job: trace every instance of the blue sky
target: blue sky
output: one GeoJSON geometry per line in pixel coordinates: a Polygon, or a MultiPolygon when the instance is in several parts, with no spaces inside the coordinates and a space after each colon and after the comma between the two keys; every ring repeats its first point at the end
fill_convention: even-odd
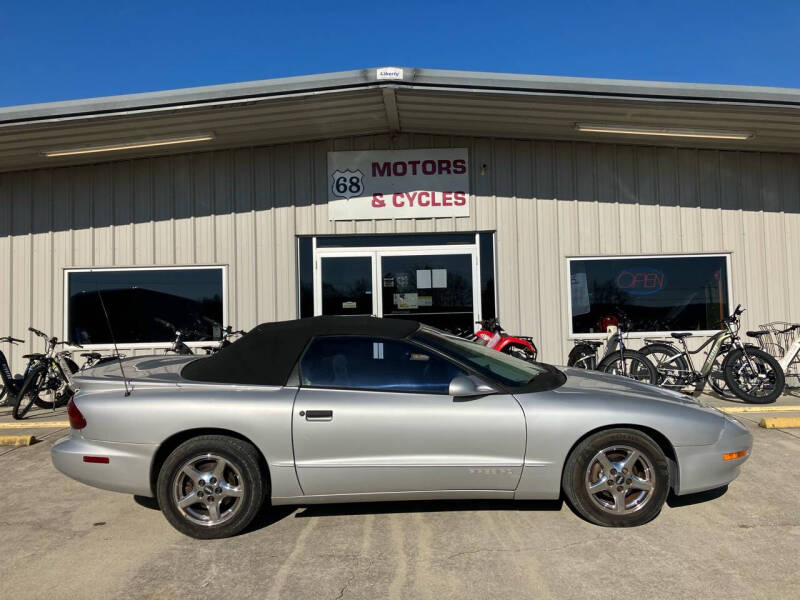
{"type": "Polygon", "coordinates": [[[619,1],[501,2],[465,0],[458,2],[277,2],[172,2],[144,0],[133,2],[57,1],[24,2],[5,0],[0,4],[0,106],[206,85],[385,65],[558,75],[800,87],[800,1],[706,1],[619,1]]]}

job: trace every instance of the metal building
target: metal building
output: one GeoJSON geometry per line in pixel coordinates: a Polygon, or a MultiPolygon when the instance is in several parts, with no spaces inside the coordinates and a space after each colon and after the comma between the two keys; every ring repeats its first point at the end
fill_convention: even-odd
{"type": "Polygon", "coordinates": [[[218,337],[222,325],[246,329],[260,322],[320,314],[369,314],[418,318],[443,327],[468,327],[478,318],[498,315],[507,330],[533,336],[545,361],[563,363],[574,338],[598,336],[620,311],[641,336],[672,330],[707,332],[737,302],[746,306],[745,325],[800,318],[800,158],[800,90],[602,80],[384,68],[193,89],[5,108],[0,112],[0,333],[29,339],[9,356],[16,371],[35,340],[27,334],[30,325],[94,348],[107,348],[111,339],[97,307],[104,297],[119,345],[139,354],[166,347],[174,329],[192,331],[202,340],[218,337]]]}

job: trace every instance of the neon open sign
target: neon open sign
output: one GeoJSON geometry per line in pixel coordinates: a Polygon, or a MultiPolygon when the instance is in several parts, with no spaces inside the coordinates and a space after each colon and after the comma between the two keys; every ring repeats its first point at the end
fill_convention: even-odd
{"type": "Polygon", "coordinates": [[[616,279],[616,284],[618,288],[630,294],[637,295],[646,295],[656,293],[662,290],[665,284],[665,278],[664,274],[661,270],[651,267],[642,266],[642,267],[631,268],[620,271],[616,279]]]}

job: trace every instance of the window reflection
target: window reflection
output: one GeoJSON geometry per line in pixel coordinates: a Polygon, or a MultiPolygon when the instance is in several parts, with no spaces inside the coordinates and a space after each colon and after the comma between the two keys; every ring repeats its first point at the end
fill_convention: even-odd
{"type": "Polygon", "coordinates": [[[698,255],[676,257],[585,259],[572,259],[569,263],[573,334],[605,332],[607,325],[617,325],[621,318],[629,331],[647,332],[684,330],[691,331],[719,329],[719,321],[729,313],[727,260],[725,256],[698,255]]]}
{"type": "Polygon", "coordinates": [[[222,267],[192,269],[148,269],[101,271],[77,271],[68,273],[68,334],[71,340],[84,344],[109,344],[112,340],[100,300],[102,296],[117,343],[156,343],[173,341],[176,331],[181,331],[184,341],[220,340],[223,323],[223,278],[222,267]]]}

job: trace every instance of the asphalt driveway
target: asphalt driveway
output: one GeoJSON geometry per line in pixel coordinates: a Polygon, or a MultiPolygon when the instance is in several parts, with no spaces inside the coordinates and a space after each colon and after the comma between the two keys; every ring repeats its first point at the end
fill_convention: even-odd
{"type": "Polygon", "coordinates": [[[643,527],[627,530],[603,529],[582,521],[561,503],[437,502],[330,506],[266,511],[252,531],[231,540],[195,541],[174,531],[149,501],[86,487],[59,474],[50,464],[49,450],[57,434],[31,447],[15,448],[0,455],[0,471],[5,482],[0,515],[0,598],[210,598],[432,598],[678,598],[771,599],[800,597],[800,430],[767,430],[757,427],[757,416],[742,415],[755,435],[754,453],[741,476],[722,496],[692,498],[695,503],[667,506],[657,520],[643,527]]]}

